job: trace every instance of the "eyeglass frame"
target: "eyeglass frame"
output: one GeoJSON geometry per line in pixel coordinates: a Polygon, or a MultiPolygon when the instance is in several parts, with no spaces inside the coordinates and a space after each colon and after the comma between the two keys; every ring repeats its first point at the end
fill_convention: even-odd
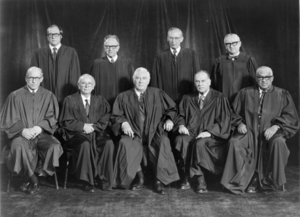
{"type": "Polygon", "coordinates": [[[104,48],[107,50],[111,49],[114,50],[118,48],[120,46],[118,45],[110,45],[112,46],[108,45],[104,45],[104,48]]]}
{"type": "Polygon", "coordinates": [[[240,41],[237,41],[229,43],[224,43],[226,47],[231,47],[232,46],[236,47],[240,41]]]}
{"type": "Polygon", "coordinates": [[[48,36],[47,37],[53,38],[51,37],[55,36],[53,37],[56,38],[62,35],[59,33],[52,33],[54,34],[50,33],[46,35],[48,36]]]}
{"type": "Polygon", "coordinates": [[[273,77],[273,75],[271,76],[262,76],[264,77],[260,76],[256,76],[256,79],[259,81],[263,81],[264,79],[268,81],[273,77]]]}
{"type": "Polygon", "coordinates": [[[30,81],[38,81],[44,77],[42,76],[40,77],[26,77],[26,79],[28,79],[30,81]]]}

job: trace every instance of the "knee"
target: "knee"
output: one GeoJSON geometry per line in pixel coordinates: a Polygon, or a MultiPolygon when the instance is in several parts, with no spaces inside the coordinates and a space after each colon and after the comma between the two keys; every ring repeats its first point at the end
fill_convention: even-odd
{"type": "Polygon", "coordinates": [[[168,137],[164,135],[162,135],[160,139],[160,147],[164,146],[165,149],[170,149],[171,151],[170,142],[170,141],[168,137]]]}
{"type": "Polygon", "coordinates": [[[19,137],[15,138],[11,143],[10,148],[11,151],[19,151],[23,148],[26,147],[27,143],[28,143],[27,140],[21,137],[19,137]]]}
{"type": "Polygon", "coordinates": [[[199,138],[201,139],[197,139],[195,143],[195,148],[198,150],[204,150],[206,147],[206,143],[204,138],[199,138]]]}
{"type": "Polygon", "coordinates": [[[271,148],[275,149],[284,148],[286,147],[285,139],[282,137],[275,137],[277,138],[272,138],[269,143],[271,148]]]}
{"type": "Polygon", "coordinates": [[[175,144],[179,144],[177,143],[181,144],[186,142],[185,141],[189,140],[189,137],[191,136],[185,135],[178,135],[175,139],[175,144]]]}
{"type": "Polygon", "coordinates": [[[106,146],[109,151],[109,152],[113,153],[114,151],[114,144],[112,140],[107,140],[106,142],[106,146]]]}

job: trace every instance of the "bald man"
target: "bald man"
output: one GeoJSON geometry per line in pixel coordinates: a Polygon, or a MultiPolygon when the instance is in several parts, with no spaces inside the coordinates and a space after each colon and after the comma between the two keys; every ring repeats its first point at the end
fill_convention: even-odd
{"type": "Polygon", "coordinates": [[[63,152],[60,144],[58,140],[52,136],[57,127],[59,111],[57,100],[53,93],[39,86],[44,78],[41,68],[32,67],[27,70],[25,80],[27,85],[11,93],[5,102],[0,115],[0,129],[6,133],[11,142],[8,146],[8,152],[5,158],[6,163],[10,171],[22,175],[25,183],[21,186],[21,190],[30,194],[36,194],[39,190],[39,184],[35,173],[41,176],[53,175],[55,172],[55,167],[59,167],[59,158],[63,152]]]}
{"type": "Polygon", "coordinates": [[[239,90],[243,88],[251,86],[255,84],[255,72],[257,68],[257,64],[254,58],[247,54],[240,51],[242,43],[238,35],[234,34],[227,34],[224,39],[224,43],[227,54],[221,56],[216,59],[213,65],[211,73],[212,87],[217,90],[221,92],[228,98],[231,104],[239,90]]]}
{"type": "Polygon", "coordinates": [[[272,84],[274,77],[271,67],[262,66],[257,69],[256,74],[256,79],[257,85],[242,89],[238,94],[233,103],[233,109],[238,116],[234,122],[236,129],[229,143],[227,159],[221,182],[224,187],[236,194],[240,194],[245,192],[254,193],[260,190],[264,192],[272,192],[283,186],[286,182],[284,169],[288,161],[289,151],[285,141],[289,138],[296,134],[299,128],[299,120],[297,112],[291,96],[288,91],[274,86],[272,84]]]}
{"type": "Polygon", "coordinates": [[[167,36],[167,40],[169,44],[169,48],[165,49],[156,56],[153,67],[151,83],[152,87],[157,87],[163,90],[177,103],[181,100],[182,96],[189,93],[193,91],[193,81],[195,73],[200,70],[200,66],[199,59],[195,51],[191,49],[181,47],[181,43],[182,43],[184,39],[182,31],[179,28],[173,27],[169,29],[167,36]]]}
{"type": "Polygon", "coordinates": [[[62,131],[62,137],[65,139],[67,147],[74,150],[73,155],[75,171],[76,177],[83,182],[83,190],[93,193],[95,184],[94,179],[98,179],[100,182],[100,187],[104,190],[111,190],[113,183],[113,162],[114,144],[106,132],[106,128],[110,117],[110,106],[103,96],[91,94],[96,84],[94,78],[88,74],[83,74],[78,81],[78,92],[65,98],[59,121],[62,131]]]}

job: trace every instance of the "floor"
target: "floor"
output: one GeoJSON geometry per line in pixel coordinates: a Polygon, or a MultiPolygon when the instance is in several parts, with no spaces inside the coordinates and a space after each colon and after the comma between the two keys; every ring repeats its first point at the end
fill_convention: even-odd
{"type": "MultiPolygon", "coordinates": [[[[195,194],[193,190],[182,190],[176,189],[174,185],[166,187],[167,195],[159,195],[153,191],[151,183],[146,183],[146,187],[139,191],[122,190],[102,191],[98,188],[94,194],[83,192],[75,177],[69,175],[68,189],[61,188],[56,191],[53,178],[40,180],[41,188],[39,193],[35,195],[28,195],[18,190],[22,180],[18,177],[13,177],[10,193],[6,193],[6,178],[2,168],[1,199],[1,217],[78,217],[103,216],[107,217],[124,216],[132,217],[137,216],[141,217],[146,216],[172,217],[181,216],[213,217],[218,216],[227,217],[244,216],[258,217],[265,216],[279,217],[286,216],[300,216],[300,187],[299,182],[300,166],[288,165],[286,169],[287,183],[285,192],[279,191],[270,195],[264,195],[260,193],[254,194],[234,195],[230,193],[223,191],[218,182],[208,182],[208,193],[204,195],[195,194]]],[[[60,186],[63,186],[62,174],[58,173],[60,186]]]]}

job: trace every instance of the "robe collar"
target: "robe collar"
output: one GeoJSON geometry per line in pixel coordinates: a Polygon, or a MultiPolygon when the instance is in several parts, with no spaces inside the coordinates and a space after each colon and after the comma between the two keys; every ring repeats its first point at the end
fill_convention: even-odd
{"type": "MultiPolygon", "coordinates": [[[[57,53],[58,51],[62,45],[61,43],[56,46],[55,46],[57,49],[57,53]]],[[[50,43],[49,45],[51,52],[52,54],[53,52],[54,45],[53,47],[50,43]]]]}
{"type": "Polygon", "coordinates": [[[170,48],[170,50],[173,56],[174,49],[175,50],[176,50],[176,55],[177,57],[180,51],[181,51],[181,47],[179,45],[179,47],[175,49],[172,48],[170,48]]]}

